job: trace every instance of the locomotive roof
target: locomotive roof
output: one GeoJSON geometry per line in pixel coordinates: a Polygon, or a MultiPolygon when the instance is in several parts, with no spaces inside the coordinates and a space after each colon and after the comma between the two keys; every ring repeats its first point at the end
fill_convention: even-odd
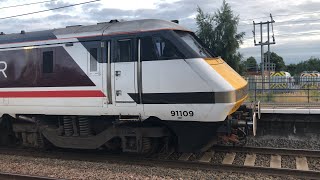
{"type": "Polygon", "coordinates": [[[76,26],[71,26],[63,28],[48,30],[20,33],[0,35],[0,44],[11,43],[23,42],[30,41],[36,41],[54,39],[58,36],[63,37],[76,37],[80,36],[101,35],[109,35],[126,33],[137,32],[151,31],[169,29],[190,31],[175,23],[169,21],[154,19],[146,19],[144,20],[139,20],[119,22],[111,22],[99,23],[95,25],[81,26],[80,25],[76,26]]]}

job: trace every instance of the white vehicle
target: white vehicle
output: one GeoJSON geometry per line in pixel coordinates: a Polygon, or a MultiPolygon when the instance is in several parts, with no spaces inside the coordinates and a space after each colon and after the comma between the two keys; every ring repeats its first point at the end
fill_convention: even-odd
{"type": "Polygon", "coordinates": [[[0,36],[0,112],[2,116],[1,136],[7,136],[6,143],[10,140],[18,141],[27,146],[44,146],[46,142],[62,148],[95,149],[104,147],[110,149],[121,149],[128,152],[149,152],[160,145],[172,144],[180,151],[197,151],[209,142],[217,138],[217,132],[231,135],[231,127],[225,128],[229,122],[226,117],[236,111],[248,95],[247,90],[247,82],[220,58],[215,57],[208,52],[193,33],[175,23],[159,20],[137,20],[125,22],[112,21],[88,26],[74,26],[58,29],[34,32],[24,32],[0,36]]]}
{"type": "Polygon", "coordinates": [[[301,73],[300,78],[300,88],[305,89],[312,88],[313,90],[313,88],[317,89],[319,87],[320,83],[320,73],[317,71],[305,71],[301,73]]]}
{"type": "Polygon", "coordinates": [[[270,75],[270,89],[289,89],[293,87],[294,81],[294,80],[289,72],[281,71],[277,72],[271,72],[270,75]]]}

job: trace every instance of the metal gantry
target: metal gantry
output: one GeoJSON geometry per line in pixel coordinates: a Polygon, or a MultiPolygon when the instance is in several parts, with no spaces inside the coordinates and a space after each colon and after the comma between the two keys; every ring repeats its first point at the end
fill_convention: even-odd
{"type": "Polygon", "coordinates": [[[270,53],[270,46],[271,44],[275,44],[275,38],[273,28],[273,23],[275,23],[271,14],[270,15],[271,20],[270,21],[255,23],[255,21],[253,21],[253,30],[254,42],[255,46],[261,46],[261,71],[263,82],[265,78],[265,71],[267,71],[268,75],[268,79],[270,83],[270,71],[275,71],[275,67],[272,62],[271,64],[270,53]],[[265,24],[267,27],[267,41],[265,42],[263,42],[263,28],[265,24]],[[260,40],[257,44],[256,39],[256,26],[260,26],[260,40]],[[264,53],[264,46],[267,45],[268,47],[268,53],[267,58],[265,58],[264,53]],[[271,24],[272,36],[272,42],[270,42],[270,26],[271,24]]]}

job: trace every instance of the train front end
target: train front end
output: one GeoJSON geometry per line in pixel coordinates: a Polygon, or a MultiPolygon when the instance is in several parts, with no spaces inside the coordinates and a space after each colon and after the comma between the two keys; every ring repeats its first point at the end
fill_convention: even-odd
{"type": "Polygon", "coordinates": [[[248,96],[247,85],[248,84],[246,80],[245,80],[235,71],[222,59],[220,58],[206,58],[205,61],[225,80],[225,83],[227,83],[231,86],[232,90],[228,92],[224,92],[225,96],[217,96],[217,98],[225,99],[224,100],[225,102],[229,102],[233,104],[234,104],[232,108],[229,112],[228,115],[230,115],[234,113],[242,104],[248,96]]]}
{"type": "Polygon", "coordinates": [[[185,44],[189,46],[189,50],[195,53],[199,57],[190,59],[186,59],[186,61],[192,68],[207,84],[214,95],[212,108],[208,113],[205,119],[202,119],[203,122],[220,122],[219,126],[216,130],[218,139],[223,143],[244,144],[246,141],[246,137],[249,133],[255,135],[256,127],[256,112],[258,112],[258,106],[254,104],[248,106],[242,105],[248,96],[248,82],[244,79],[221,58],[215,56],[205,48],[201,41],[191,32],[176,32],[181,38],[185,44]]]}
{"type": "Polygon", "coordinates": [[[228,111],[227,117],[224,124],[218,129],[218,136],[223,143],[230,143],[242,145],[246,143],[246,138],[248,134],[256,135],[256,118],[260,112],[259,108],[259,104],[253,103],[249,106],[243,105],[244,101],[248,98],[248,82],[244,79],[235,71],[222,59],[218,57],[219,58],[206,58],[205,61],[210,65],[212,69],[220,75],[225,81],[224,83],[229,85],[232,89],[227,90],[223,92],[219,92],[217,96],[216,95],[216,100],[226,103],[225,107],[228,111]]]}

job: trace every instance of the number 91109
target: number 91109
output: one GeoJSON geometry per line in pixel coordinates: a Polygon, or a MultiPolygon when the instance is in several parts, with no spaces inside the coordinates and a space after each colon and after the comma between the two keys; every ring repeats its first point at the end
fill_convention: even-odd
{"type": "Polygon", "coordinates": [[[178,117],[186,116],[184,117],[190,116],[190,117],[194,116],[194,112],[192,111],[171,111],[171,116],[180,116],[178,117]]]}

